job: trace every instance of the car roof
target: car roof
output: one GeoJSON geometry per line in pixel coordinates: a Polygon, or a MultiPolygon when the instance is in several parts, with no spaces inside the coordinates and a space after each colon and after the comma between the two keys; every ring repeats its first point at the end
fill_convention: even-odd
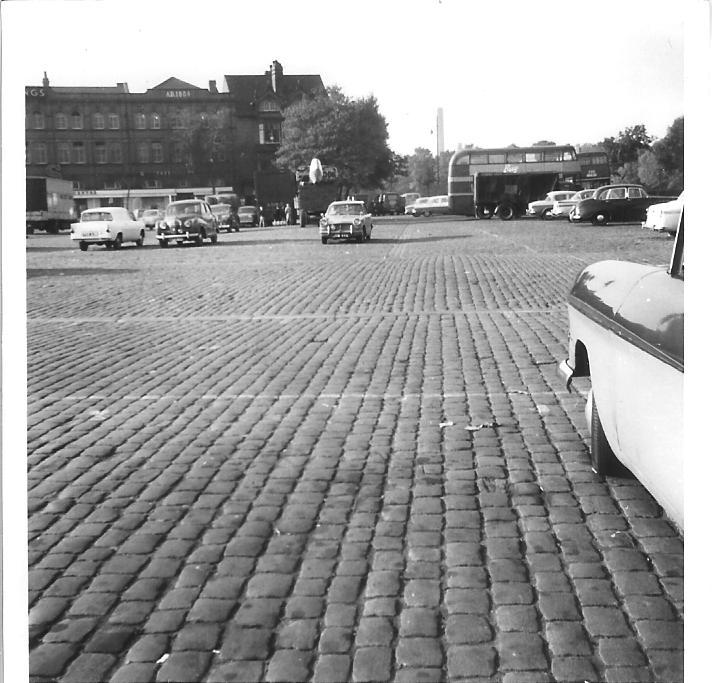
{"type": "Polygon", "coordinates": [[[333,205],[346,205],[359,204],[363,204],[364,202],[360,200],[342,200],[340,201],[335,201],[330,204],[333,205]]]}
{"type": "Polygon", "coordinates": [[[195,199],[176,200],[178,201],[170,202],[169,206],[179,205],[186,204],[193,204],[199,202],[204,202],[204,200],[203,199],[193,198],[195,199]]]}
{"type": "Polygon", "coordinates": [[[86,209],[81,213],[102,212],[107,212],[113,214],[117,212],[120,213],[128,211],[125,207],[118,207],[112,206],[110,207],[97,207],[86,209]]]}

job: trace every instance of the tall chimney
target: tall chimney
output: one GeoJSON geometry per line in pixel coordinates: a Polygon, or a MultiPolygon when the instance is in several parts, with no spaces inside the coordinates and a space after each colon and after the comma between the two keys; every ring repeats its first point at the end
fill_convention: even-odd
{"type": "Polygon", "coordinates": [[[212,94],[217,94],[216,80],[209,80],[209,92],[212,94]]]}
{"type": "Polygon", "coordinates": [[[48,79],[46,71],[44,73],[43,80],[42,82],[43,88],[47,89],[49,86],[49,79],[48,79]]]}

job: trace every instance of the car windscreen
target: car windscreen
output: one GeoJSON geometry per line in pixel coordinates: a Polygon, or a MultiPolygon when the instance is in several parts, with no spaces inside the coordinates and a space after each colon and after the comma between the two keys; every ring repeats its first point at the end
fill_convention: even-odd
{"type": "Polygon", "coordinates": [[[248,213],[256,211],[256,207],[248,205],[240,207],[239,206],[238,212],[241,213],[248,213]]]}
{"type": "Polygon", "coordinates": [[[327,215],[352,215],[361,213],[363,210],[363,204],[340,204],[338,205],[332,205],[328,208],[327,215]]]}
{"type": "Polygon", "coordinates": [[[84,213],[81,217],[81,222],[106,221],[112,221],[114,216],[109,212],[100,212],[96,212],[84,213]]]}
{"type": "Polygon", "coordinates": [[[166,210],[166,216],[178,216],[196,213],[200,213],[200,203],[189,203],[187,204],[179,204],[169,205],[166,210]]]}

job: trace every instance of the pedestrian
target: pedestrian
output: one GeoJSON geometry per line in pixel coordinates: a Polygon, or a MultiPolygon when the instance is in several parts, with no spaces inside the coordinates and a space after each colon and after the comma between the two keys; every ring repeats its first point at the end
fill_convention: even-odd
{"type": "Polygon", "coordinates": [[[259,227],[265,227],[265,221],[263,208],[260,204],[259,209],[259,219],[258,223],[259,227]]]}
{"type": "Polygon", "coordinates": [[[292,208],[290,204],[286,204],[285,207],[285,219],[286,225],[291,225],[293,224],[292,219],[292,208]]]}

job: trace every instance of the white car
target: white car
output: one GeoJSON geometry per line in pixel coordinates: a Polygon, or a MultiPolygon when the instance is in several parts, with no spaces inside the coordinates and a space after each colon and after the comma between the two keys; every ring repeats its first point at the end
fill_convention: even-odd
{"type": "Polygon", "coordinates": [[[569,199],[577,193],[573,191],[552,191],[547,193],[543,199],[534,201],[529,203],[527,208],[526,215],[546,219],[552,218],[552,210],[555,202],[569,199]]]}
{"type": "Polygon", "coordinates": [[[104,245],[108,249],[119,249],[123,243],[132,242],[141,248],[145,235],[145,227],[143,222],[135,220],[125,207],[99,207],[85,210],[81,213],[79,222],[71,224],[70,231],[70,238],[74,241],[79,243],[79,249],[85,252],[90,244],[104,245]]]}
{"type": "Polygon", "coordinates": [[[555,218],[564,217],[568,217],[570,213],[579,201],[592,197],[596,189],[585,189],[577,192],[571,197],[567,199],[559,199],[555,200],[550,214],[555,218]]]}
{"type": "Polygon", "coordinates": [[[442,215],[450,213],[449,204],[447,195],[439,195],[441,196],[422,197],[417,199],[411,204],[406,207],[405,213],[416,217],[421,216],[442,215]]]}
{"type": "Polygon", "coordinates": [[[674,235],[676,233],[680,216],[684,203],[684,192],[682,192],[677,199],[667,202],[652,205],[648,207],[645,220],[642,224],[642,227],[669,233],[674,235]]]}
{"type": "Polygon", "coordinates": [[[364,202],[350,200],[332,202],[320,220],[319,229],[322,244],[326,245],[329,239],[345,239],[354,238],[358,243],[370,240],[373,227],[371,214],[366,211],[364,202]]]}

